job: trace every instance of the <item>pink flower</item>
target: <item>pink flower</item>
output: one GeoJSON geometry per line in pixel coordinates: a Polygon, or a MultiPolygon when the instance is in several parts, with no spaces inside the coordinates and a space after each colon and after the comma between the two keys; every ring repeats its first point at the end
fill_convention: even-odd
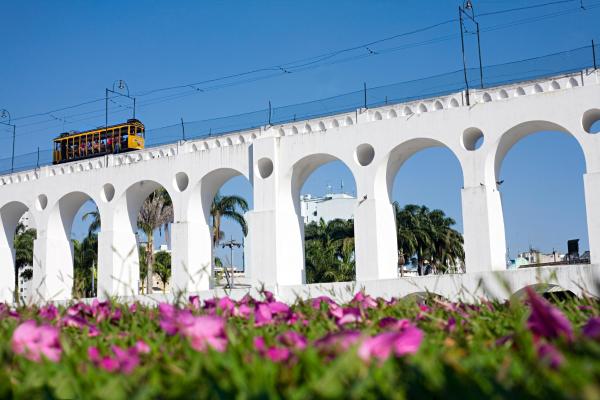
{"type": "Polygon", "coordinates": [[[320,309],[321,303],[325,303],[330,305],[335,303],[332,299],[326,296],[318,296],[320,297],[313,298],[311,301],[311,307],[317,310],[320,309]]]}
{"type": "Polygon", "coordinates": [[[542,361],[546,362],[552,369],[557,369],[561,366],[564,361],[564,359],[561,353],[555,347],[548,343],[542,343],[537,346],[538,355],[542,361]]]}
{"type": "Polygon", "coordinates": [[[59,339],[59,330],[53,326],[47,325],[40,325],[39,327],[35,321],[30,320],[19,325],[12,335],[12,349],[16,354],[20,354],[33,361],[40,362],[42,355],[49,360],[55,362],[60,361],[62,350],[59,339]]]}
{"type": "Polygon", "coordinates": [[[399,319],[401,320],[391,317],[383,317],[379,322],[379,326],[384,329],[393,330],[400,330],[405,328],[411,325],[410,321],[406,319],[399,319]]]}
{"type": "Polygon", "coordinates": [[[217,308],[221,310],[227,315],[231,314],[233,311],[235,306],[235,302],[228,297],[224,297],[220,299],[219,299],[217,303],[217,308]]]}
{"type": "Polygon", "coordinates": [[[136,302],[134,303],[132,303],[129,307],[129,312],[133,314],[137,312],[138,307],[138,303],[136,302]]]}
{"type": "Polygon", "coordinates": [[[582,331],[583,335],[591,339],[596,339],[596,340],[600,339],[600,317],[591,317],[583,328],[582,331]]]}
{"type": "Polygon", "coordinates": [[[255,326],[261,326],[266,325],[272,323],[273,319],[271,310],[268,304],[264,303],[261,303],[257,305],[255,312],[255,326]]]}
{"type": "Polygon", "coordinates": [[[192,324],[194,318],[190,310],[182,310],[172,305],[165,303],[160,303],[158,307],[160,318],[159,324],[164,331],[169,335],[174,335],[191,324],[192,324]]]}
{"type": "Polygon", "coordinates": [[[149,346],[144,341],[140,340],[138,340],[135,345],[136,350],[141,354],[146,354],[150,353],[151,350],[149,346]]]}
{"type": "Polygon", "coordinates": [[[192,309],[197,310],[201,309],[200,308],[200,301],[199,296],[195,295],[193,296],[189,296],[189,301],[191,305],[192,309]]]}
{"type": "Polygon", "coordinates": [[[290,356],[290,350],[286,348],[275,347],[271,347],[265,351],[265,356],[274,362],[279,362],[286,361],[290,356]]]}
{"type": "Polygon", "coordinates": [[[358,355],[364,360],[375,358],[382,361],[386,360],[394,352],[395,356],[400,356],[408,354],[413,354],[417,352],[423,339],[423,332],[419,329],[411,325],[399,332],[384,332],[367,339],[363,341],[358,351],[358,355]]]}
{"type": "Polygon", "coordinates": [[[194,317],[192,323],[186,326],[182,330],[182,334],[188,338],[192,347],[193,348],[198,351],[205,351],[207,347],[211,347],[215,350],[221,352],[225,351],[227,344],[227,339],[225,331],[225,321],[223,318],[216,316],[201,316],[197,317],[194,317]]]}
{"type": "Polygon", "coordinates": [[[261,352],[266,348],[264,338],[261,336],[257,336],[253,338],[253,343],[255,348],[260,352],[261,352]]]}
{"type": "Polygon", "coordinates": [[[343,331],[335,333],[330,333],[314,342],[314,346],[322,350],[338,352],[346,350],[356,343],[360,339],[361,335],[360,331],[350,331],[343,331]]]}
{"type": "Polygon", "coordinates": [[[246,319],[251,315],[252,315],[252,308],[246,304],[240,304],[240,305],[235,308],[234,307],[233,314],[234,316],[239,317],[246,319]]]}
{"type": "Polygon", "coordinates": [[[570,322],[561,311],[554,307],[549,303],[538,295],[533,289],[527,287],[527,294],[531,310],[531,314],[527,323],[528,327],[535,335],[550,338],[556,338],[563,335],[571,341],[573,334],[570,322]]]}
{"type": "Polygon", "coordinates": [[[49,305],[42,307],[39,312],[40,317],[46,320],[51,321],[55,320],[59,315],[58,309],[52,304],[49,304],[49,305]]]}
{"type": "Polygon", "coordinates": [[[358,303],[361,307],[366,308],[375,308],[377,307],[377,303],[375,299],[369,295],[365,295],[365,293],[361,291],[361,292],[356,293],[352,301],[358,303]]]}
{"type": "Polygon", "coordinates": [[[288,331],[278,335],[277,339],[279,342],[287,347],[289,347],[300,350],[304,349],[307,345],[307,341],[304,336],[294,331],[288,331]]]}
{"type": "Polygon", "coordinates": [[[272,314],[279,315],[287,315],[290,311],[290,307],[286,304],[281,302],[275,301],[268,303],[268,306],[272,314]]]}
{"type": "Polygon", "coordinates": [[[113,357],[108,356],[102,357],[99,350],[95,347],[88,347],[88,357],[95,365],[109,372],[121,372],[126,374],[130,374],[138,366],[140,362],[139,354],[141,353],[138,347],[139,342],[135,346],[125,349],[115,345],[111,346],[111,350],[114,355],[113,357]]]}
{"type": "Polygon", "coordinates": [[[337,325],[342,326],[346,324],[359,322],[362,320],[361,313],[360,309],[351,307],[348,307],[343,309],[343,316],[337,320],[337,325]]]}

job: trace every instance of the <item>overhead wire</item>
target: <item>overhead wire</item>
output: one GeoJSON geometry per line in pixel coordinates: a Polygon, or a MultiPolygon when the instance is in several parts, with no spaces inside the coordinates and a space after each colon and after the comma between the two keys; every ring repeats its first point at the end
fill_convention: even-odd
{"type": "MultiPolygon", "coordinates": [[[[406,49],[413,47],[450,40],[459,35],[447,35],[420,42],[381,49],[371,50],[374,45],[425,31],[457,21],[455,18],[410,31],[339,50],[270,67],[267,67],[193,83],[168,87],[142,92],[136,95],[140,97],[163,91],[188,88],[193,90],[150,99],[139,103],[140,108],[190,96],[198,93],[271,78],[291,73],[304,71],[324,66],[347,62],[406,49]],[[208,86],[200,88],[196,86],[204,84],[221,81],[237,77],[242,77],[266,71],[277,71],[276,73],[208,86]],[[336,60],[325,62],[339,55],[364,48],[369,52],[336,60]]],[[[577,9],[564,10],[498,25],[482,29],[482,32],[489,32],[571,13],[582,9],[578,7],[577,9]]],[[[477,17],[482,17],[532,9],[567,3],[572,3],[579,0],[562,0],[478,14],[477,17]]],[[[63,107],[50,111],[23,116],[13,119],[16,120],[45,116],[59,112],[84,106],[105,100],[105,98],[99,98],[70,106],[63,107]]],[[[61,117],[69,124],[94,118],[105,109],[100,109],[61,117]],[[94,114],[92,117],[70,121],[75,116],[94,114]]],[[[20,126],[29,126],[52,122],[57,118],[44,121],[40,121],[20,126]]],[[[593,9],[598,7],[595,2],[586,7],[593,9]]],[[[16,136],[33,133],[34,131],[29,131],[16,136]]],[[[131,108],[131,107],[119,105],[111,100],[120,107],[131,108]]],[[[35,132],[46,131],[48,127],[35,132]]],[[[111,111],[112,114],[124,110],[111,111]]]]}

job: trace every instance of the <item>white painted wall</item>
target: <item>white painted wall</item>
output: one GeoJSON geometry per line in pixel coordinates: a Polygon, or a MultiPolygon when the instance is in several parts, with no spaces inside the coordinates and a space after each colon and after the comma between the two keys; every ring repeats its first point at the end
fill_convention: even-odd
{"type": "Polygon", "coordinates": [[[501,196],[496,183],[503,157],[518,140],[540,130],[558,130],[573,136],[581,146],[586,161],[585,188],[588,229],[592,263],[600,263],[600,135],[589,134],[586,130],[600,115],[600,73],[585,72],[471,93],[474,99],[469,107],[462,105],[463,93],[457,93],[444,97],[353,112],[206,139],[175,143],[132,153],[114,155],[0,176],[0,299],[10,299],[13,282],[14,253],[12,243],[16,222],[28,209],[39,232],[35,247],[33,298],[46,300],[70,298],[72,283],[72,249],[68,240],[74,215],[83,202],[92,199],[98,206],[102,221],[99,237],[99,294],[129,296],[137,294],[139,270],[135,237],[137,212],[146,196],[161,185],[168,191],[173,201],[175,218],[172,228],[173,291],[199,292],[210,288],[212,250],[208,214],[214,194],[223,183],[235,175],[244,175],[253,185],[254,209],[247,215],[251,233],[247,260],[248,272],[255,283],[296,287],[304,282],[303,225],[300,208],[300,189],[311,172],[327,161],[340,160],[349,168],[355,178],[357,195],[354,205],[357,280],[365,285],[385,280],[397,285],[397,253],[393,212],[390,201],[393,179],[406,160],[423,148],[446,146],[459,160],[463,174],[462,204],[467,274],[505,269],[505,243],[501,196]],[[481,133],[484,145],[477,149],[472,146],[481,133]]]}

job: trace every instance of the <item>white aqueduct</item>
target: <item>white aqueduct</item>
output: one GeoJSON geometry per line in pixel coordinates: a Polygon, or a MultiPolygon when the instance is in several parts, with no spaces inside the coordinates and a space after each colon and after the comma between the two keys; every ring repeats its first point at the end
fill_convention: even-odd
{"type": "Polygon", "coordinates": [[[428,290],[453,298],[465,293],[505,297],[494,271],[500,271],[511,292],[546,279],[578,294],[585,290],[599,296],[600,241],[600,135],[591,134],[590,128],[600,117],[600,71],[583,71],[576,73],[471,92],[471,106],[464,105],[464,92],[443,97],[380,107],[209,138],[176,143],[134,152],[30,170],[0,177],[0,300],[11,301],[14,288],[14,262],[13,237],[19,218],[29,210],[39,233],[34,245],[34,268],[31,298],[39,300],[65,300],[71,297],[73,278],[73,252],[70,235],[75,214],[86,200],[94,200],[100,212],[98,293],[102,295],[130,296],[138,294],[139,270],[136,242],[136,217],[144,199],[161,185],[172,197],[175,215],[172,227],[172,288],[209,295],[212,250],[209,220],[210,203],[223,182],[237,175],[244,175],[253,186],[254,209],[250,212],[247,271],[253,282],[266,284],[283,297],[342,288],[342,284],[304,285],[303,225],[299,215],[299,192],[306,178],[323,163],[340,159],[351,171],[356,182],[357,200],[355,211],[356,283],[377,295],[392,296],[428,290]],[[505,271],[505,236],[498,175],[503,159],[513,145],[528,134],[544,130],[561,131],[576,138],[585,157],[586,171],[584,181],[591,264],[505,271]],[[461,192],[467,274],[408,278],[398,278],[395,221],[390,200],[393,178],[406,160],[421,149],[438,146],[449,148],[461,165],[464,181],[461,192]],[[476,147],[482,136],[483,145],[476,147]]]}

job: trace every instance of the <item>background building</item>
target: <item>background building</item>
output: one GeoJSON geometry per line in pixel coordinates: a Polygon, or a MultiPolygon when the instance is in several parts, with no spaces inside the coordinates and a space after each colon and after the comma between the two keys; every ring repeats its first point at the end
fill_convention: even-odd
{"type": "Polygon", "coordinates": [[[356,204],[356,197],[350,195],[345,193],[331,193],[318,197],[308,194],[302,195],[300,200],[301,214],[303,220],[306,225],[312,222],[318,222],[322,218],[326,223],[334,219],[341,219],[348,220],[354,218],[354,211],[356,204]]]}

